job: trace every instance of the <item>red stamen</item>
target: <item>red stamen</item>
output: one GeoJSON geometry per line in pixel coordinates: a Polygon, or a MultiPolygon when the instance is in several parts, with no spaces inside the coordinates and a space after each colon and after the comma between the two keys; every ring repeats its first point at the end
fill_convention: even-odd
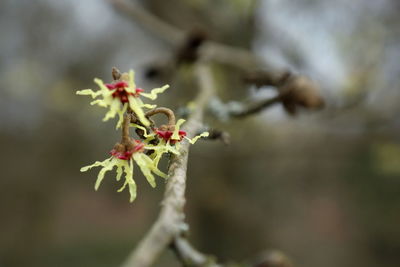
{"type": "Polygon", "coordinates": [[[116,88],[124,88],[128,87],[128,83],[124,81],[119,81],[121,82],[116,82],[115,85],[116,88]]]}
{"type": "Polygon", "coordinates": [[[144,90],[140,88],[136,88],[135,93],[127,92],[125,88],[129,87],[128,83],[124,81],[120,81],[115,83],[109,84],[105,84],[106,87],[110,90],[114,90],[112,97],[114,98],[118,97],[122,103],[126,103],[130,101],[129,100],[128,96],[130,95],[135,97],[139,97],[139,93],[143,92],[144,90]]]}
{"type": "Polygon", "coordinates": [[[135,153],[144,151],[144,143],[143,143],[139,140],[134,140],[135,144],[136,144],[133,148],[132,150],[123,152],[112,149],[110,152],[111,155],[119,159],[123,160],[127,160],[131,159],[132,155],[135,153]]]}
{"type": "Polygon", "coordinates": [[[115,85],[111,84],[105,84],[106,87],[110,90],[111,90],[115,89],[115,85]]]}
{"type": "Polygon", "coordinates": [[[172,135],[173,135],[173,131],[163,131],[157,130],[155,131],[158,136],[166,141],[170,141],[171,144],[176,144],[174,143],[182,141],[183,137],[186,136],[186,132],[181,130],[179,132],[178,130],[179,139],[175,140],[176,139],[171,139],[172,135]]]}

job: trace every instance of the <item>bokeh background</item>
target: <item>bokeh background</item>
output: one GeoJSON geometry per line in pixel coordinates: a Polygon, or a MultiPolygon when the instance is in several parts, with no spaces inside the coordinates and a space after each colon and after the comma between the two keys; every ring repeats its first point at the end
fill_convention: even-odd
{"type": "MultiPolygon", "coordinates": [[[[397,0],[355,1],[271,0],[173,0],[163,1],[149,0],[140,2],[154,14],[184,30],[199,27],[206,29],[210,39],[251,50],[269,64],[307,74],[319,83],[327,104],[324,110],[316,112],[302,112],[295,117],[287,116],[280,105],[249,118],[224,122],[208,119],[209,125],[231,133],[231,144],[227,146],[217,141],[202,141],[192,147],[189,165],[186,209],[192,243],[202,251],[212,254],[225,261],[245,261],[268,249],[276,249],[285,253],[299,267],[400,266],[400,80],[399,57],[400,6],[397,0]]],[[[0,157],[0,267],[29,266],[118,266],[149,228],[157,216],[165,183],[159,178],[157,190],[151,189],[141,176],[137,175],[138,199],[129,205],[127,192],[117,193],[119,186],[110,174],[96,193],[93,188],[97,172],[79,173],[79,167],[104,158],[119,136],[113,122],[101,123],[104,110],[88,106],[88,98],[75,96],[76,89],[94,88],[93,77],[109,80],[112,65],[124,70],[134,68],[137,73],[137,84],[146,89],[158,86],[162,82],[146,79],[147,65],[170,57],[174,49],[113,9],[107,0],[64,1],[42,0],[1,0],[0,6],[0,142],[3,152],[0,157]]],[[[239,82],[232,69],[215,66],[222,101],[260,98],[272,92],[267,89],[256,90],[239,82]]],[[[174,80],[170,92],[162,96],[159,103],[176,108],[182,107],[196,92],[196,88],[181,86],[188,82],[174,80]]],[[[180,266],[171,252],[165,252],[155,266],[180,266]]]]}

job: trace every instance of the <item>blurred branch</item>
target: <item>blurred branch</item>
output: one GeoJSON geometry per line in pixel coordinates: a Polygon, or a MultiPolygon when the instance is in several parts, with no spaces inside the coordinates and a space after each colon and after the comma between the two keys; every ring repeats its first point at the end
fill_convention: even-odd
{"type": "Polygon", "coordinates": [[[133,19],[156,36],[160,37],[162,39],[172,45],[177,45],[181,43],[185,36],[185,32],[171,25],[166,23],[157,17],[150,13],[145,9],[138,4],[129,3],[125,0],[109,0],[116,9],[118,11],[130,18],[133,19]]]}
{"type": "MultiPolygon", "coordinates": [[[[120,12],[130,18],[139,23],[145,28],[154,34],[175,47],[178,47],[182,44],[186,37],[186,33],[182,30],[172,25],[171,25],[152,14],[138,4],[130,3],[126,2],[126,0],[110,0],[114,7],[120,12]]],[[[203,43],[199,50],[200,57],[206,60],[212,60],[219,63],[231,65],[240,69],[248,71],[250,69],[257,69],[261,67],[265,67],[265,64],[256,56],[250,51],[244,49],[223,44],[208,40],[203,43]]]]}
{"type": "Polygon", "coordinates": [[[223,265],[216,264],[213,256],[206,255],[198,251],[194,248],[192,246],[186,238],[182,237],[176,237],[173,242],[171,246],[173,250],[179,259],[185,267],[198,266],[216,267],[220,267],[223,265]]]}
{"type": "MultiPolygon", "coordinates": [[[[186,175],[189,146],[189,142],[184,142],[181,147],[179,156],[172,156],[168,173],[169,178],[166,187],[166,189],[162,203],[162,208],[158,218],[150,230],[141,241],[122,266],[124,267],[143,266],[150,266],[167,246],[187,228],[184,222],[185,215],[183,210],[185,202],[186,175]]],[[[209,100],[213,94],[211,71],[208,66],[199,63],[196,67],[196,73],[200,88],[199,94],[195,100],[195,109],[190,115],[187,122],[183,128],[187,133],[188,136],[192,137],[201,129],[204,111],[209,100]]]]}
{"type": "Polygon", "coordinates": [[[272,106],[275,104],[279,103],[282,101],[282,97],[283,96],[279,95],[278,96],[268,99],[254,103],[243,109],[238,111],[234,110],[230,112],[230,116],[240,118],[252,115],[272,106]]]}
{"type": "Polygon", "coordinates": [[[259,57],[255,56],[252,52],[245,49],[240,48],[227,45],[219,43],[212,41],[206,41],[200,49],[200,54],[202,58],[215,61],[215,62],[228,65],[233,66],[244,71],[248,71],[250,69],[254,69],[265,68],[266,63],[261,61],[259,57]]]}

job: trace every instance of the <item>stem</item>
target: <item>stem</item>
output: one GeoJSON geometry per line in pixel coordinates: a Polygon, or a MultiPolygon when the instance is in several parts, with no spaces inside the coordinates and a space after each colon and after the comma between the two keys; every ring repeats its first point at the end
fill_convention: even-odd
{"type": "Polygon", "coordinates": [[[176,122],[175,116],[173,111],[171,109],[163,107],[159,107],[145,113],[146,117],[150,117],[156,114],[162,113],[163,114],[167,116],[168,120],[168,126],[175,126],[176,122]]]}
{"type": "Polygon", "coordinates": [[[122,138],[121,143],[125,145],[131,144],[129,132],[129,123],[130,125],[131,116],[129,114],[125,114],[122,126],[122,138]]]}
{"type": "MultiPolygon", "coordinates": [[[[152,265],[164,249],[177,237],[185,230],[185,226],[184,219],[185,215],[183,209],[186,201],[185,196],[187,164],[190,142],[182,142],[180,151],[180,155],[172,157],[168,173],[169,178],[167,183],[160,214],[150,230],[139,243],[135,250],[133,250],[125,262],[121,267],[144,267],[152,265]]],[[[196,72],[200,87],[200,91],[195,101],[196,108],[190,115],[187,122],[183,127],[189,137],[193,137],[202,127],[203,116],[207,105],[214,93],[211,72],[208,66],[199,63],[196,67],[196,72]]]]}
{"type": "Polygon", "coordinates": [[[195,249],[189,242],[186,238],[182,237],[176,237],[171,245],[172,249],[183,265],[188,267],[193,266],[221,267],[222,265],[215,263],[214,257],[204,254],[195,249]]]}

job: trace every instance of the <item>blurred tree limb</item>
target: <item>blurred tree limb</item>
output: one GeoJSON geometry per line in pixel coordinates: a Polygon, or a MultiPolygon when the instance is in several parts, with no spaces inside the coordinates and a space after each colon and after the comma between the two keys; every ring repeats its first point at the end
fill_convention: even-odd
{"type": "MultiPolygon", "coordinates": [[[[125,0],[110,0],[116,10],[120,12],[141,25],[148,30],[172,46],[177,47],[183,43],[186,37],[186,33],[180,29],[163,21],[139,5],[131,2],[129,3],[125,0]]],[[[201,58],[213,60],[220,63],[231,65],[244,70],[257,69],[261,67],[265,67],[265,63],[260,60],[259,58],[249,51],[245,49],[234,47],[208,40],[201,47],[199,52],[201,58]]]]}

